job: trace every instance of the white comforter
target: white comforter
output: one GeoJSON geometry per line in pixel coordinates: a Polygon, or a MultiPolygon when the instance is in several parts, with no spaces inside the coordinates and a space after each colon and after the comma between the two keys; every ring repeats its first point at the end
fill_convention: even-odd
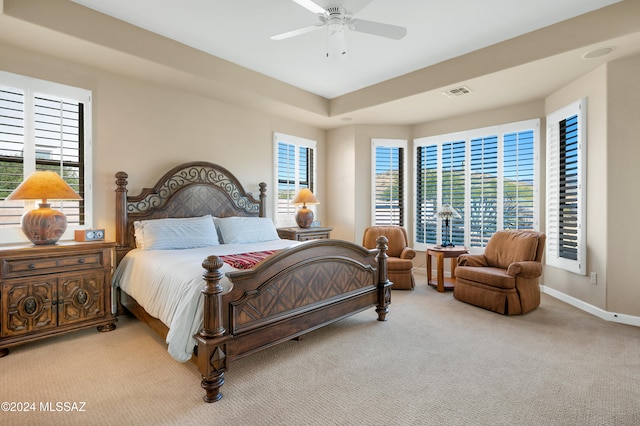
{"type": "MultiPolygon", "coordinates": [[[[224,244],[202,248],[175,250],[131,250],[120,263],[114,274],[113,283],[114,287],[119,287],[138,302],[149,314],[163,322],[170,329],[167,337],[168,351],[172,357],[181,362],[190,360],[196,342],[193,336],[201,330],[203,315],[203,304],[201,293],[204,284],[202,262],[208,255],[225,255],[283,249],[298,243],[290,240],[274,240],[265,242],[248,244],[224,244]]],[[[236,269],[225,263],[221,270],[225,274],[236,269]]],[[[230,285],[226,277],[221,282],[223,286],[230,285]]]]}

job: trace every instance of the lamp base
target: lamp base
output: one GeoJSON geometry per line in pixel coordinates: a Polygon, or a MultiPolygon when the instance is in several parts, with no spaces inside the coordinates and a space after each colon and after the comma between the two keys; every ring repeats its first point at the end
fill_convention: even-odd
{"type": "Polygon", "coordinates": [[[447,241],[446,238],[451,238],[451,235],[449,225],[449,217],[445,218],[445,225],[444,232],[442,236],[442,242],[441,247],[445,248],[448,247],[455,247],[455,246],[451,241],[447,241]]]}
{"type": "Polygon", "coordinates": [[[23,215],[21,220],[22,230],[26,237],[35,245],[47,245],[54,244],[58,241],[65,231],[67,226],[67,219],[63,213],[50,208],[50,203],[41,203],[38,209],[34,209],[27,212],[23,215]]]}
{"type": "Polygon", "coordinates": [[[296,222],[300,228],[309,228],[314,219],[314,215],[313,211],[305,207],[301,207],[297,212],[295,216],[296,222]]]}

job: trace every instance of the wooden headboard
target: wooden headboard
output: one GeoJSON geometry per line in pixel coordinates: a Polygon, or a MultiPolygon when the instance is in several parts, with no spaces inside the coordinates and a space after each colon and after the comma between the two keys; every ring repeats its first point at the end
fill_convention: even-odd
{"type": "Polygon", "coordinates": [[[259,183],[260,192],[258,200],[251,194],[246,192],[235,176],[226,169],[216,164],[207,162],[188,162],[175,167],[160,178],[152,188],[144,188],[139,195],[127,196],[128,173],[121,171],[116,173],[116,266],[128,251],[135,248],[134,227],[134,221],[166,218],[180,218],[210,215],[217,217],[244,216],[266,217],[266,183],[259,183]]]}

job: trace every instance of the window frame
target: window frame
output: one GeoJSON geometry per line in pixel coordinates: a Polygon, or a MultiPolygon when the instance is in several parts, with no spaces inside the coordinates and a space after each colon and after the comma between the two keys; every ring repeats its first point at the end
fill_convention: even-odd
{"type": "Polygon", "coordinates": [[[407,177],[408,157],[407,153],[408,149],[408,140],[400,139],[371,138],[371,181],[372,185],[371,196],[371,225],[391,225],[406,226],[408,217],[407,212],[407,177]],[[377,152],[377,147],[393,148],[397,148],[401,149],[402,158],[398,159],[400,191],[401,200],[399,203],[399,216],[400,220],[396,223],[378,223],[377,218],[377,196],[376,192],[377,184],[377,172],[376,168],[378,159],[377,152]]]}
{"type": "MultiPolygon", "coordinates": [[[[301,137],[278,132],[273,132],[274,150],[274,184],[275,192],[273,210],[273,216],[276,226],[283,227],[296,227],[295,214],[298,208],[291,204],[291,202],[300,188],[307,187],[316,195],[317,189],[317,141],[301,137]],[[287,204],[290,214],[282,214],[279,209],[280,201],[280,181],[279,177],[280,173],[279,146],[280,142],[294,147],[294,179],[293,188],[288,199],[287,204]],[[307,166],[306,172],[311,181],[304,185],[301,184],[299,163],[300,161],[299,149],[303,148],[312,150],[312,157],[311,162],[307,166]]],[[[309,205],[307,207],[316,213],[316,205],[309,205]]]]}
{"type": "MultiPolygon", "coordinates": [[[[79,170],[83,173],[84,180],[83,208],[80,209],[80,223],[68,223],[67,229],[60,239],[65,240],[73,240],[75,229],[93,228],[93,182],[92,153],[92,91],[85,89],[11,73],[0,70],[0,86],[10,87],[24,92],[24,136],[22,162],[23,166],[23,179],[36,170],[38,161],[36,152],[35,115],[34,103],[33,99],[39,95],[49,98],[54,98],[79,104],[83,104],[83,131],[80,136],[84,146],[80,147],[81,159],[79,170]]],[[[19,225],[12,227],[0,227],[0,238],[7,242],[28,242],[19,225]]],[[[37,207],[37,203],[32,201],[24,201],[23,213],[37,207]]],[[[54,202],[52,207],[63,211],[58,202],[54,202]]]]}
{"type": "Polygon", "coordinates": [[[587,275],[586,260],[586,189],[587,121],[587,98],[582,98],[547,115],[546,154],[546,210],[546,237],[545,259],[547,265],[559,268],[576,274],[587,275]],[[560,161],[560,151],[559,122],[577,116],[577,133],[576,137],[577,147],[577,180],[578,186],[575,192],[577,207],[576,206],[577,226],[575,234],[576,240],[576,259],[569,259],[561,256],[558,240],[562,234],[560,223],[560,191],[557,187],[562,177],[560,161]]]}
{"type": "MultiPolygon", "coordinates": [[[[504,207],[504,152],[505,136],[518,132],[533,132],[533,224],[533,229],[540,229],[540,220],[540,119],[533,119],[523,121],[453,133],[419,138],[414,139],[413,149],[414,161],[414,190],[416,206],[414,225],[418,230],[418,221],[424,220],[423,228],[425,239],[432,238],[434,233],[426,228],[435,221],[421,214],[422,203],[418,196],[423,190],[418,189],[421,160],[418,156],[420,148],[437,147],[436,156],[436,167],[437,177],[436,192],[436,211],[443,205],[443,162],[442,155],[443,145],[464,142],[465,157],[464,164],[464,208],[459,212],[463,218],[456,221],[464,220],[464,236],[462,244],[473,253],[481,252],[486,244],[479,246],[472,246],[470,238],[471,226],[471,202],[469,194],[471,194],[471,141],[477,139],[497,135],[498,140],[497,155],[497,203],[501,206],[496,213],[497,230],[504,229],[503,211],[504,207]]],[[[423,242],[418,240],[418,232],[414,232],[414,247],[418,250],[425,250],[429,247],[442,242],[442,220],[436,220],[435,242],[431,241],[423,242]]],[[[454,234],[454,243],[460,246],[460,241],[456,242],[454,234]]]]}

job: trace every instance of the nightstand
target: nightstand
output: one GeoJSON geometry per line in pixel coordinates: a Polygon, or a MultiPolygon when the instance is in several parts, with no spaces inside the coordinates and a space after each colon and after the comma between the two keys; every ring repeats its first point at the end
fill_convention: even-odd
{"type": "Polygon", "coordinates": [[[69,241],[51,245],[12,244],[0,246],[0,357],[9,354],[9,347],[94,326],[100,331],[110,331],[115,329],[116,316],[111,313],[111,291],[112,259],[115,242],[79,242],[69,241]]]}
{"type": "Polygon", "coordinates": [[[457,258],[463,254],[468,253],[467,249],[463,247],[441,247],[437,246],[427,248],[426,255],[427,264],[426,268],[427,272],[427,284],[437,289],[438,292],[443,292],[446,290],[453,290],[455,283],[455,271],[457,264],[457,258]],[[432,282],[432,256],[436,256],[437,268],[437,280],[432,282]],[[450,266],[450,278],[444,278],[444,259],[449,258],[451,263],[450,266]]]}
{"type": "Polygon", "coordinates": [[[277,231],[280,238],[301,241],[313,240],[318,239],[330,239],[330,233],[333,228],[325,227],[314,227],[306,228],[292,227],[287,228],[277,228],[277,231]]]}

